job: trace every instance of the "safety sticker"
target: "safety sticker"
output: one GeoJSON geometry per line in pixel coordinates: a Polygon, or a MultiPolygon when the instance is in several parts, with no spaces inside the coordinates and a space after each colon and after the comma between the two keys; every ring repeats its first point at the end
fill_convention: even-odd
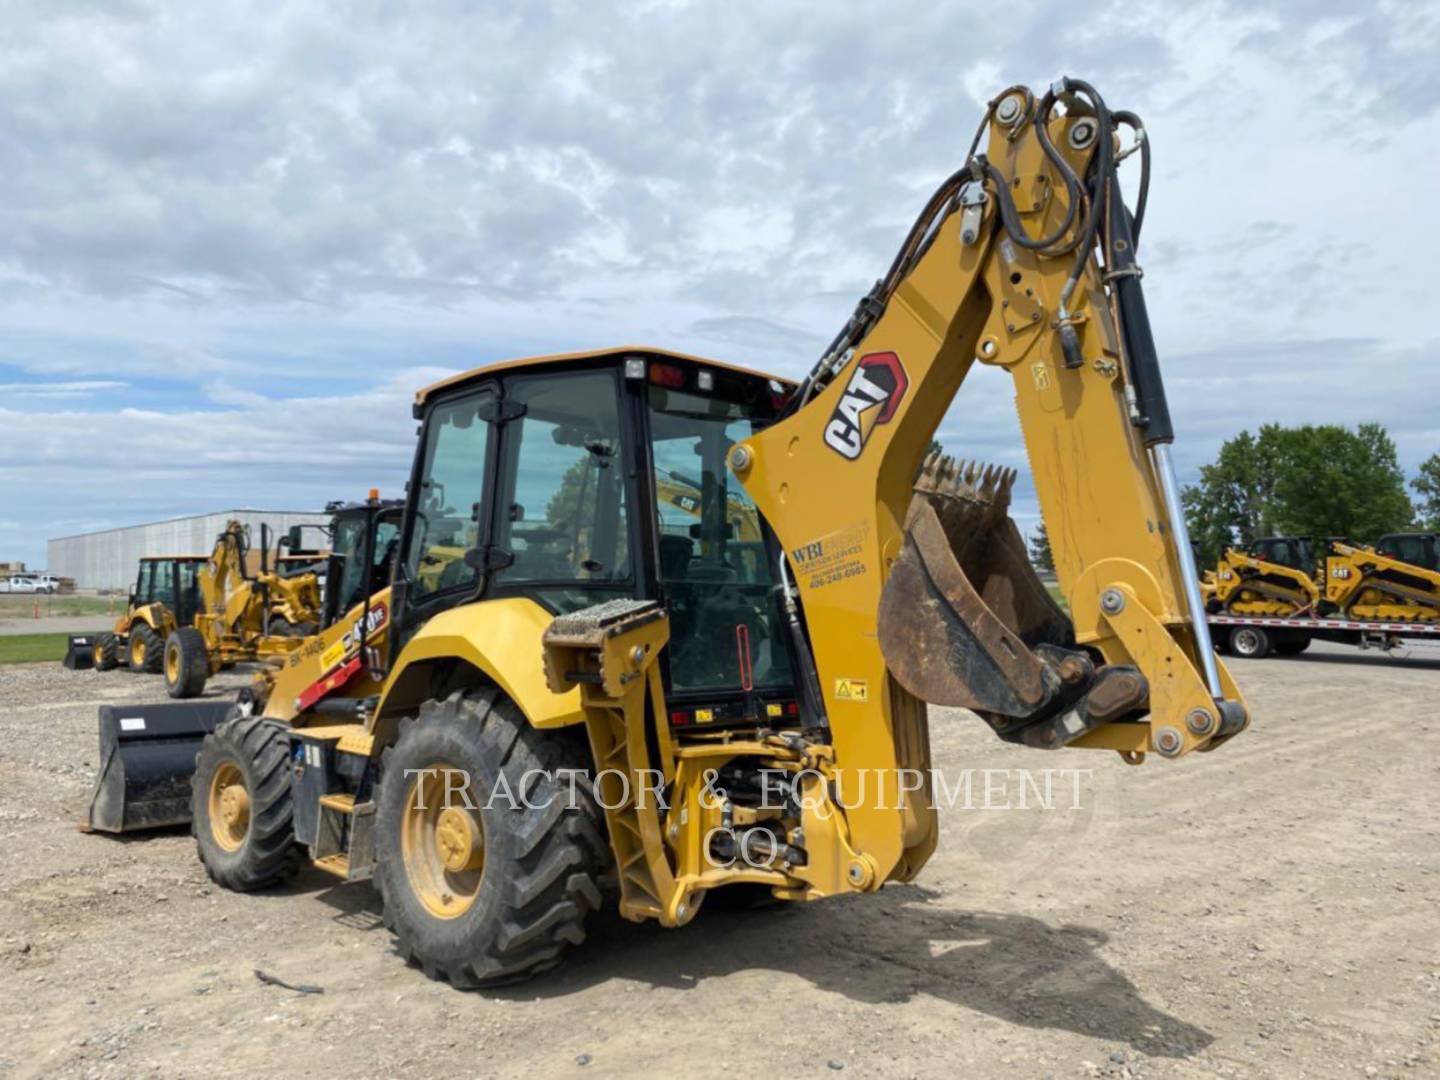
{"type": "Polygon", "coordinates": [[[120,729],[123,731],[128,731],[145,730],[145,719],[136,717],[138,718],[121,718],[119,722],[120,729]]]}
{"type": "Polygon", "coordinates": [[[842,679],[835,680],[835,695],[838,700],[858,702],[864,702],[868,700],[868,685],[866,680],[856,679],[842,679]]]}

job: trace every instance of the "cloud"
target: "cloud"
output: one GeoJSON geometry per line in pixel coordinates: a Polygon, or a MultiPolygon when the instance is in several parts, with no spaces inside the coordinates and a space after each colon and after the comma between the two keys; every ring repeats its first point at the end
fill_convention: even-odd
{"type": "MultiPolygon", "coordinates": [[[[986,99],[1016,80],[1040,87],[1060,72],[1082,75],[1147,121],[1156,163],[1140,261],[1178,427],[1181,470],[1192,470],[1234,431],[1270,420],[1377,419],[1392,427],[1407,465],[1433,450],[1437,386],[1428,252],[1440,241],[1431,149],[1440,137],[1440,7],[1433,3],[1094,3],[1021,0],[1000,19],[979,3],[858,4],[809,9],[774,3],[602,5],[438,2],[420,9],[363,2],[205,5],[24,0],[8,7],[0,143],[0,363],[39,384],[127,382],[92,395],[12,394],[6,425],[24,423],[29,446],[8,438],[6,485],[37,475],[34,530],[52,533],[50,513],[122,521],[245,487],[287,485],[321,499],[408,459],[409,434],[370,441],[337,417],[349,411],[376,432],[409,432],[408,393],[393,382],[399,367],[469,367],[490,359],[639,340],[800,375],[880,274],[933,186],[956,167],[986,99]],[[142,446],[147,479],[107,459],[86,487],[75,431],[92,447],[142,446]],[[64,500],[45,498],[43,478],[62,480],[64,500]]],[[[964,452],[1024,465],[1004,377],[977,371],[942,427],[942,438],[964,452]]]]}
{"type": "Polygon", "coordinates": [[[60,398],[88,398],[102,392],[124,389],[128,384],[120,381],[94,380],[80,380],[79,381],[47,382],[0,383],[0,401],[31,398],[43,399],[60,398]]]}

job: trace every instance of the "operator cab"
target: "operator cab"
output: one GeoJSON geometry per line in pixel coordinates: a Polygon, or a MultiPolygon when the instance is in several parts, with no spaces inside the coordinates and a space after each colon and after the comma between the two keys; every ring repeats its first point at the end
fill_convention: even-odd
{"type": "Polygon", "coordinates": [[[1251,554],[1258,559],[1300,571],[1308,575],[1314,573],[1315,561],[1311,542],[1308,538],[1298,537],[1270,537],[1258,539],[1252,545],[1251,554]]]}
{"type": "Polygon", "coordinates": [[[494,365],[430,389],[416,405],[423,429],[410,488],[396,577],[394,654],[427,619],[456,605],[521,596],[558,615],[619,598],[657,599],[668,611],[672,638],[661,659],[672,726],[716,724],[796,716],[791,659],[775,592],[773,541],[754,504],[726,464],[729,448],[775,420],[792,384],[728,365],[656,350],[626,349],[494,365]]]}
{"type": "Polygon", "coordinates": [[[1376,546],[1377,553],[1399,561],[1433,571],[1440,572],[1440,535],[1426,533],[1409,533],[1405,534],[1391,534],[1381,537],[1376,546]]]}
{"type": "Polygon", "coordinates": [[[178,626],[190,626],[200,606],[198,573],[208,558],[197,556],[144,557],[140,560],[137,581],[129,597],[131,609],[154,603],[162,603],[172,614],[178,626]]]}
{"type": "Polygon", "coordinates": [[[373,501],[329,504],[326,509],[331,516],[330,533],[330,551],[325,560],[322,627],[329,627],[366,599],[388,586],[399,543],[404,504],[401,500],[373,501]]]}

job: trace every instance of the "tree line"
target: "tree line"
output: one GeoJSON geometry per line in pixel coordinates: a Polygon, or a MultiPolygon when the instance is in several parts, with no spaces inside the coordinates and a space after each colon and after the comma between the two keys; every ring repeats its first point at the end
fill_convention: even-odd
{"type": "MultiPolygon", "coordinates": [[[[1245,547],[1257,538],[1274,535],[1345,538],[1367,544],[1390,532],[1440,531],[1440,451],[1428,457],[1408,482],[1399,464],[1395,446],[1382,424],[1364,423],[1353,429],[1339,425],[1262,425],[1254,435],[1246,429],[1223,444],[1214,462],[1201,468],[1200,481],[1181,492],[1188,528],[1198,548],[1202,566],[1215,563],[1227,547],[1245,547]]],[[[1043,524],[1030,537],[1032,559],[1041,570],[1054,568],[1049,543],[1043,524]]]]}

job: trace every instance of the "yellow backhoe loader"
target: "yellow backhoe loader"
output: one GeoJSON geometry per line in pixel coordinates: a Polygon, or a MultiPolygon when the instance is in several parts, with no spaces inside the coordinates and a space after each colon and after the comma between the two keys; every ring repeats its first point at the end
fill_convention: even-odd
{"type": "Polygon", "coordinates": [[[129,595],[126,610],[117,620],[112,630],[93,634],[71,634],[63,664],[66,668],[108,670],[124,665],[134,672],[157,673],[161,671],[165,639],[179,627],[191,625],[199,606],[198,573],[206,561],[206,555],[144,557],[140,559],[136,583],[129,595]]]}
{"type": "Polygon", "coordinates": [[[1393,534],[1382,538],[1373,548],[1344,542],[1331,542],[1324,563],[1324,599],[1328,608],[1346,618],[1395,622],[1432,622],[1440,620],[1440,567],[1435,536],[1431,534],[1393,534]]]}
{"type": "MultiPolygon", "coordinates": [[[[272,659],[238,695],[243,709],[268,708],[272,715],[285,717],[305,708],[325,709],[319,699],[345,686],[352,692],[369,692],[376,685],[366,675],[376,667],[388,627],[389,568],[395,557],[403,503],[381,500],[373,489],[367,501],[329,504],[330,524],[324,528],[331,549],[323,553],[325,586],[319,634],[296,642],[294,648],[272,659]]],[[[232,700],[178,701],[162,705],[101,707],[99,718],[100,765],[86,824],[90,830],[118,833],[181,824],[191,820],[191,776],[202,740],[237,707],[232,700]]],[[[292,530],[290,548],[298,547],[292,530]]]]}
{"type": "Polygon", "coordinates": [[[247,529],[238,521],[230,521],[217,539],[212,554],[198,572],[198,586],[201,603],[191,626],[177,628],[165,641],[163,667],[167,690],[172,699],[194,698],[201,694],[210,675],[235,663],[284,656],[294,649],[296,641],[317,631],[321,600],[317,576],[311,572],[285,577],[268,568],[268,545],[262,542],[259,572],[251,572],[247,564],[250,546],[247,529]]]}
{"type": "Polygon", "coordinates": [[[1315,580],[1316,560],[1309,540],[1295,537],[1269,537],[1255,541],[1247,552],[1228,548],[1214,572],[1202,584],[1202,593],[1210,611],[1238,616],[1281,617],[1303,616],[1315,613],[1321,600],[1321,591],[1315,580]]]}
{"type": "Polygon", "coordinates": [[[273,683],[267,698],[243,702],[203,740],[193,779],[193,826],[201,859],[214,880],[236,890],[271,886],[295,869],[294,846],[341,881],[373,879],[401,953],[430,975],[467,988],[521,979],[556,965],[605,897],[599,882],[613,875],[623,916],[679,927],[693,919],[710,891],[748,886],[789,902],[871,891],[919,875],[939,839],[925,702],[969,708],[1001,739],[1027,747],[1109,749],[1133,763],[1217,748],[1248,725],[1246,705],[1211,646],[1169,452],[1173,435],[1135,260],[1148,178],[1148,144],[1134,114],[1110,111],[1089,84],[1066,78],[1039,96],[1013,86],[990,103],[967,159],[926,204],[893,264],[801,383],[654,348],[627,347],[495,364],[422,389],[414,404],[421,425],[381,641],[362,632],[361,675],[302,697],[273,683]],[[932,435],[974,364],[1009,374],[1069,618],[1036,579],[1007,508],[1012,473],[925,457],[932,435]],[[664,479],[677,471],[700,479],[699,505],[667,520],[664,479]],[[1122,202],[1116,164],[1137,149],[1143,167],[1135,213],[1122,202]],[[759,540],[737,537],[731,506],[753,509],[759,540]],[[759,543],[765,558],[734,558],[733,546],[759,543]]]}

